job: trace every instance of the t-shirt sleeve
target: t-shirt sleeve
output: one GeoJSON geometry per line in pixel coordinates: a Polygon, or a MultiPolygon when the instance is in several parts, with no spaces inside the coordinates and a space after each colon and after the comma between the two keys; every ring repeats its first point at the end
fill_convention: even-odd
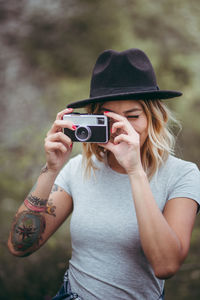
{"type": "Polygon", "coordinates": [[[59,186],[63,189],[71,196],[70,179],[71,175],[70,177],[71,171],[71,161],[69,161],[63,168],[58,175],[54,183],[55,184],[59,186]]]}
{"type": "Polygon", "coordinates": [[[179,197],[183,197],[192,199],[195,200],[200,206],[200,172],[198,168],[195,164],[191,163],[187,163],[186,165],[178,167],[174,175],[172,184],[171,184],[168,195],[168,200],[179,197]]]}

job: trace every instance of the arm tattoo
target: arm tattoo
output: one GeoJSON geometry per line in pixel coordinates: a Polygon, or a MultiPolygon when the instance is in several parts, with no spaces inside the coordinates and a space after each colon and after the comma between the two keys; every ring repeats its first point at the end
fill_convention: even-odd
{"type": "Polygon", "coordinates": [[[54,184],[51,191],[51,194],[58,191],[62,192],[64,190],[61,188],[56,184],[54,184]]]}
{"type": "Polygon", "coordinates": [[[46,163],[44,167],[42,167],[40,175],[41,174],[48,172],[48,168],[46,163]]]}
{"type": "Polygon", "coordinates": [[[56,208],[55,204],[54,206],[52,200],[49,200],[49,203],[48,200],[49,199],[41,199],[37,197],[32,195],[33,194],[29,194],[27,198],[28,199],[25,199],[24,203],[27,208],[32,211],[39,212],[44,212],[51,215],[56,216],[55,212],[56,208]]]}
{"type": "Polygon", "coordinates": [[[41,236],[45,229],[45,218],[40,214],[35,212],[29,211],[23,211],[14,219],[12,232],[11,239],[13,246],[16,251],[25,251],[32,247],[36,247],[36,249],[39,244],[39,242],[42,238],[41,236]]]}
{"type": "MultiPolygon", "coordinates": [[[[57,206],[53,205],[53,200],[51,199],[50,198],[48,202],[48,199],[42,199],[38,197],[34,196],[30,193],[26,199],[24,201],[25,206],[30,210],[32,211],[39,212],[44,212],[50,215],[55,216],[57,215],[55,213],[56,207],[57,206]]],[[[58,185],[54,184],[52,188],[51,193],[52,194],[55,192],[62,192],[63,190],[58,185]]]]}
{"type": "Polygon", "coordinates": [[[28,202],[31,206],[36,207],[39,209],[42,209],[40,210],[44,211],[47,204],[48,199],[47,201],[47,199],[42,199],[35,196],[32,196],[32,194],[29,194],[27,200],[28,198],[28,202]]]}
{"type": "Polygon", "coordinates": [[[56,214],[55,213],[56,207],[57,206],[53,205],[53,200],[51,199],[50,198],[47,204],[45,212],[50,215],[53,215],[55,218],[56,214]]]}

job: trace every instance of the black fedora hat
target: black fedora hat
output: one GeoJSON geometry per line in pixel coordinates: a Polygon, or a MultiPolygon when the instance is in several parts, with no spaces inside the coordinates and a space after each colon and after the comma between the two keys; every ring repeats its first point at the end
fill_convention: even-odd
{"type": "Polygon", "coordinates": [[[100,54],[97,60],[93,70],[90,89],[90,98],[74,102],[69,104],[68,107],[73,108],[80,108],[92,103],[128,99],[128,100],[161,99],[166,99],[181,96],[181,92],[169,90],[160,90],[157,84],[156,77],[152,64],[146,54],[141,50],[133,48],[125,51],[119,52],[112,50],[107,50],[100,54]]]}

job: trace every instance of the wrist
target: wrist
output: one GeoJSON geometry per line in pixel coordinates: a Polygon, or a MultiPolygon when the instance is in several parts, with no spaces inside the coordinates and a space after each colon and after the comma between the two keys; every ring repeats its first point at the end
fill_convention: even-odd
{"type": "Polygon", "coordinates": [[[128,172],[127,173],[129,177],[139,177],[137,178],[141,177],[145,177],[147,176],[143,168],[141,167],[139,167],[133,170],[131,170],[128,172]]]}
{"type": "Polygon", "coordinates": [[[40,172],[39,177],[42,181],[43,182],[49,181],[47,182],[51,183],[49,182],[54,182],[60,171],[61,170],[52,169],[54,168],[49,168],[48,164],[46,163],[42,168],[40,172]]]}
{"type": "Polygon", "coordinates": [[[135,170],[135,171],[128,174],[129,178],[129,180],[132,186],[137,187],[141,187],[139,188],[143,189],[142,187],[148,183],[149,183],[149,180],[146,173],[143,169],[137,170],[135,170]]]}
{"type": "Polygon", "coordinates": [[[41,171],[40,175],[45,174],[47,174],[51,176],[56,177],[60,171],[60,168],[59,170],[55,168],[50,167],[47,162],[42,168],[41,171]]]}
{"type": "Polygon", "coordinates": [[[146,174],[143,168],[141,161],[138,161],[137,163],[127,170],[127,174],[130,176],[133,175],[141,175],[146,174]]]}

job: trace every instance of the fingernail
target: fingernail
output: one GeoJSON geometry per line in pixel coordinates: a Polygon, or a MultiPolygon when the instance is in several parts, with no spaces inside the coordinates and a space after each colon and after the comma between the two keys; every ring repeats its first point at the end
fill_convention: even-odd
{"type": "Polygon", "coordinates": [[[104,113],[109,113],[109,111],[104,111],[104,113]]]}
{"type": "Polygon", "coordinates": [[[73,146],[73,142],[70,146],[70,148],[71,150],[73,146]]]}
{"type": "Polygon", "coordinates": [[[76,130],[77,127],[74,125],[72,127],[73,130],[76,130]]]}

